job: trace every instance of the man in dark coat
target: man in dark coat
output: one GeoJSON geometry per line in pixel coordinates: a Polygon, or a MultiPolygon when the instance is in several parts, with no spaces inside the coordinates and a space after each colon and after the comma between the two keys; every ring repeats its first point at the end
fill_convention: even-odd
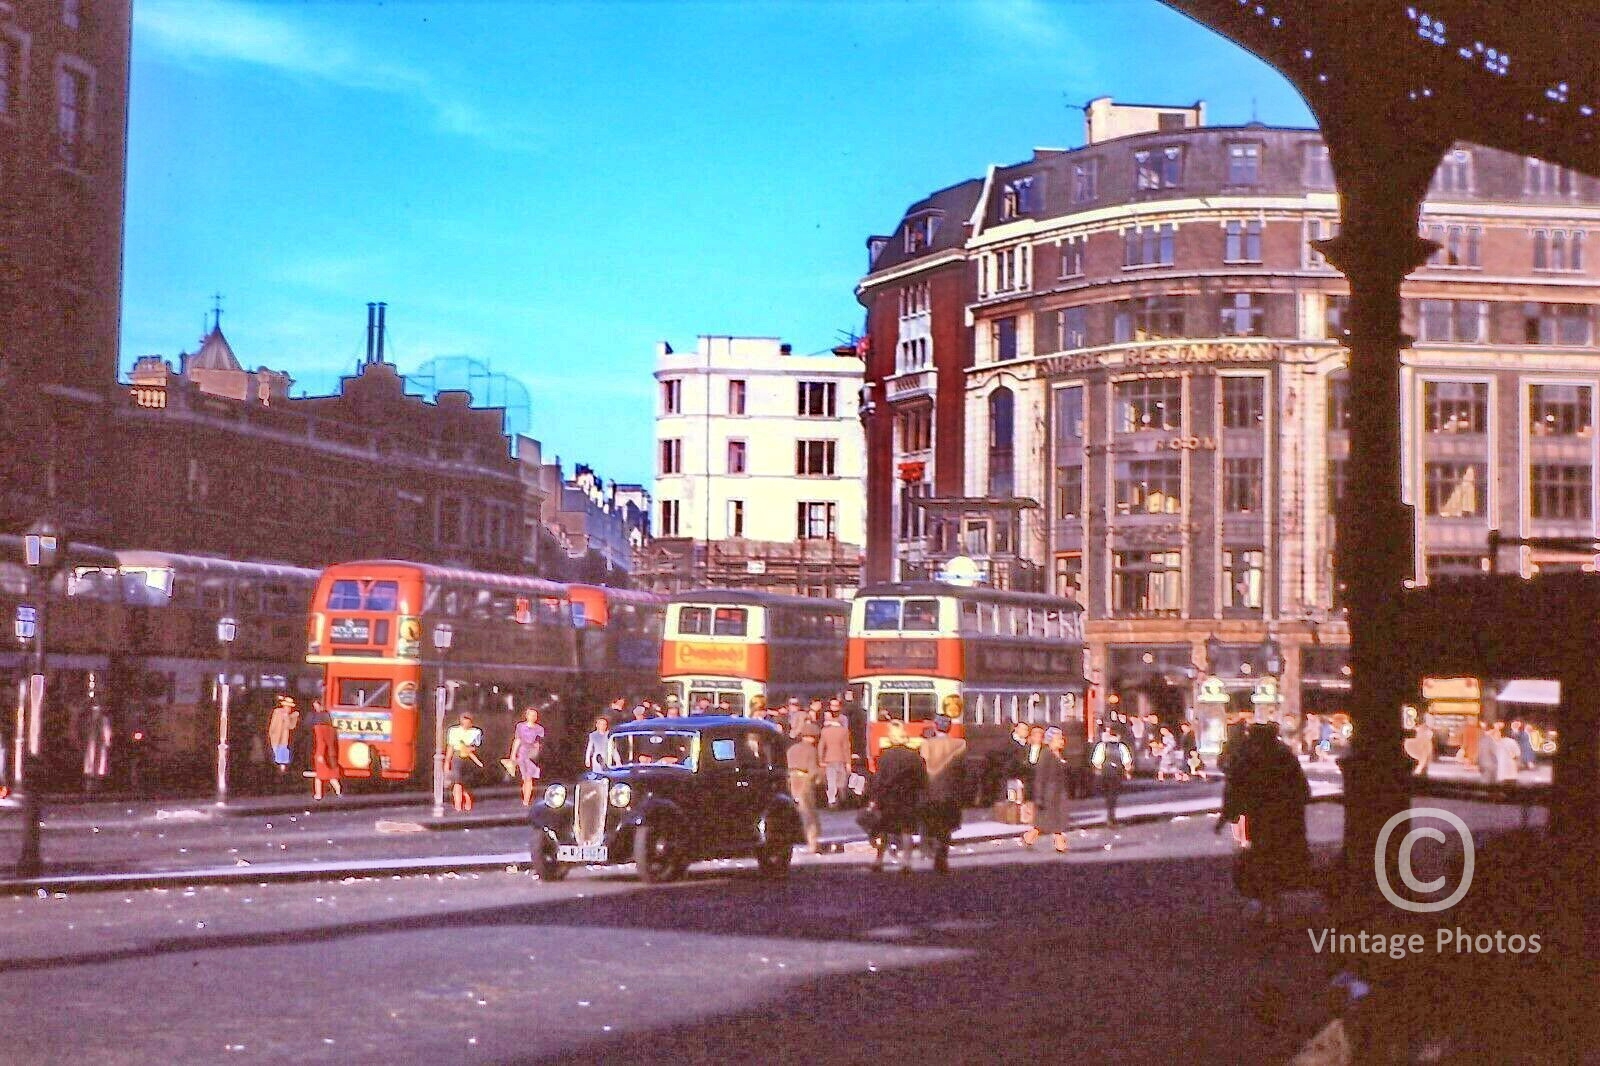
{"type": "Polygon", "coordinates": [[[1270,723],[1251,724],[1230,762],[1224,792],[1223,809],[1216,828],[1219,832],[1223,824],[1242,819],[1244,848],[1235,866],[1235,881],[1240,893],[1264,906],[1269,919],[1274,915],[1280,893],[1307,885],[1310,863],[1304,815],[1311,793],[1298,759],[1279,738],[1277,727],[1270,723]]]}
{"type": "Polygon", "coordinates": [[[1243,713],[1236,713],[1229,716],[1226,727],[1224,742],[1217,761],[1218,768],[1226,774],[1231,772],[1231,767],[1243,747],[1249,725],[1249,716],[1243,713]]]}
{"type": "Polygon", "coordinates": [[[948,858],[952,835],[961,823],[963,799],[965,795],[966,740],[951,736],[952,719],[940,714],[935,720],[935,736],[924,740],[920,751],[928,769],[927,797],[922,817],[926,837],[925,844],[932,856],[935,873],[948,873],[948,858]]]}
{"type": "Polygon", "coordinates": [[[877,769],[867,793],[869,809],[876,817],[874,840],[877,850],[872,869],[882,871],[885,852],[892,840],[902,874],[911,872],[911,836],[918,830],[920,812],[925,802],[928,788],[928,771],[924,760],[908,746],[908,736],[903,722],[893,721],[888,728],[889,745],[879,755],[877,769]]]}
{"type": "Polygon", "coordinates": [[[1060,757],[1065,765],[1067,780],[1067,793],[1069,799],[1087,798],[1091,794],[1088,758],[1088,747],[1082,725],[1069,720],[1064,731],[1064,745],[1060,757]]]}

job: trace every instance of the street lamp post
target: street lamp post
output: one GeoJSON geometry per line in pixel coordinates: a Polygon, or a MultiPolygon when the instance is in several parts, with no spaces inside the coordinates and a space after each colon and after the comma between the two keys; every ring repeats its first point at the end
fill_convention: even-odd
{"type": "Polygon", "coordinates": [[[446,750],[445,746],[446,732],[445,718],[448,692],[445,674],[445,660],[453,640],[453,628],[447,623],[440,623],[432,630],[432,644],[439,654],[438,683],[435,693],[435,738],[433,762],[433,794],[432,817],[440,818],[444,817],[446,750]]]}
{"type": "MultiPolygon", "coordinates": [[[[29,684],[27,678],[21,678],[18,685],[10,785],[13,792],[20,794],[24,791],[24,764],[28,717],[28,704],[29,684]]],[[[37,609],[33,606],[24,604],[17,607],[14,625],[14,632],[19,645],[26,649],[31,658],[31,643],[37,639],[37,609]]]]}
{"type": "Polygon", "coordinates": [[[223,648],[223,662],[219,698],[219,738],[217,748],[216,779],[216,805],[221,806],[226,804],[228,796],[228,776],[231,676],[231,649],[237,634],[237,621],[231,617],[222,617],[217,624],[217,638],[223,648]]]}

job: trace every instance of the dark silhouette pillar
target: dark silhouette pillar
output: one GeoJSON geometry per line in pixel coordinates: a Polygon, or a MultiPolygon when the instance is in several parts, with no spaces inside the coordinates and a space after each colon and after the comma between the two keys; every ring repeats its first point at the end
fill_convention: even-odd
{"type": "Polygon", "coordinates": [[[1401,499],[1402,448],[1399,356],[1412,340],[1401,332],[1401,284],[1437,246],[1418,237],[1420,209],[1433,174],[1449,143],[1410,137],[1397,128],[1385,135],[1380,115],[1369,113],[1346,127],[1336,119],[1322,123],[1343,204],[1341,233],[1317,246],[1349,280],[1351,292],[1347,344],[1350,354],[1351,411],[1349,485],[1336,521],[1335,575],[1344,588],[1352,637],[1352,751],[1342,763],[1345,791],[1345,856],[1349,873],[1374,886],[1373,853],[1380,829],[1390,816],[1409,805],[1411,763],[1403,751],[1401,708],[1412,684],[1394,657],[1404,638],[1401,609],[1402,592],[1414,573],[1413,512],[1401,499]]]}

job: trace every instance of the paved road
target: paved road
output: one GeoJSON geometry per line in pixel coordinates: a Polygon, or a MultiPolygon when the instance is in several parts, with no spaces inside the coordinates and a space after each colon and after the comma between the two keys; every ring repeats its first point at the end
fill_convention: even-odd
{"type": "MultiPolygon", "coordinates": [[[[951,876],[871,874],[860,851],[800,861],[786,883],[760,880],[749,863],[702,864],[680,885],[643,887],[627,869],[579,872],[558,885],[510,872],[0,899],[6,937],[0,958],[0,1058],[9,1063],[340,1062],[435,1063],[611,1062],[881,1063],[920,1053],[935,1062],[1282,1062],[1327,1015],[1319,995],[1338,962],[1310,951],[1304,929],[1324,921],[1315,904],[1274,934],[1245,922],[1229,882],[1231,844],[1200,817],[1122,829],[1077,831],[1068,857],[1003,841],[959,848],[951,876]]],[[[1338,806],[1312,808],[1313,839],[1331,845],[1342,829],[1338,806]]],[[[1492,807],[1486,820],[1510,821],[1516,812],[1492,807]]]]}

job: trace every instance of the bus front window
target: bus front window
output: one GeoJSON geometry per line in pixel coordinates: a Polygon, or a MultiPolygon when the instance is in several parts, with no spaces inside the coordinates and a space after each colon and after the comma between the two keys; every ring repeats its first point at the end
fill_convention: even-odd
{"type": "Polygon", "coordinates": [[[937,599],[914,599],[905,601],[902,628],[908,631],[937,631],[939,620],[939,607],[937,599]]]}
{"type": "Polygon", "coordinates": [[[936,697],[934,693],[925,693],[919,692],[908,694],[907,720],[913,722],[930,721],[934,718],[936,709],[936,697]]]}
{"type": "Polygon", "coordinates": [[[898,600],[882,598],[872,598],[865,601],[863,611],[863,628],[867,631],[894,631],[899,629],[901,604],[898,600]]]}
{"type": "Polygon", "coordinates": [[[875,709],[878,720],[904,720],[906,712],[906,694],[898,692],[879,692],[875,709]]]}
{"type": "Polygon", "coordinates": [[[713,635],[726,636],[747,636],[748,625],[747,618],[748,613],[746,608],[716,608],[713,624],[713,635]]]}

